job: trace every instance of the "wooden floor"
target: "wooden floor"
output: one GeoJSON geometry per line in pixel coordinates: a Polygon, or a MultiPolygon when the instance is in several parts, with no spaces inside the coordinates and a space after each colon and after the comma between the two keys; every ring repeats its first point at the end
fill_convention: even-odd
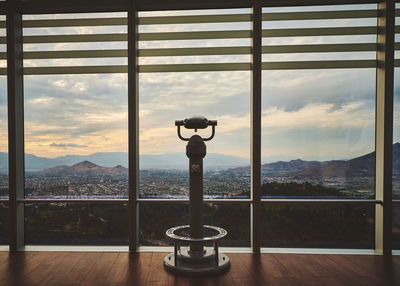
{"type": "Polygon", "coordinates": [[[231,260],[231,268],[229,272],[223,275],[213,277],[195,278],[171,275],[163,269],[163,259],[166,253],[138,253],[134,254],[124,253],[67,252],[29,252],[13,254],[6,252],[0,252],[0,285],[124,285],[149,285],[153,286],[170,285],[178,286],[183,285],[193,285],[197,286],[208,285],[214,286],[225,285],[320,285],[324,286],[335,285],[400,285],[400,257],[393,257],[390,261],[386,261],[380,256],[351,255],[271,254],[228,254],[231,260]]]}

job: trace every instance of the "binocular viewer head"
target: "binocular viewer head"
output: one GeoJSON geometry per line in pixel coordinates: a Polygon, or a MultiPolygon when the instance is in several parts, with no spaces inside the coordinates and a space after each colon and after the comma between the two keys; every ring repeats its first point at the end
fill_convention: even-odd
{"type": "Polygon", "coordinates": [[[217,121],[215,120],[209,120],[204,117],[200,116],[195,116],[190,118],[182,120],[176,120],[175,122],[175,126],[183,126],[187,129],[195,129],[196,132],[197,130],[198,129],[204,129],[208,127],[209,126],[217,126],[217,121]]]}
{"type": "Polygon", "coordinates": [[[214,136],[215,132],[215,126],[217,126],[217,121],[215,120],[209,120],[204,117],[200,116],[195,116],[190,118],[182,120],[176,120],[174,125],[178,127],[178,137],[183,140],[186,141],[190,140],[187,138],[183,138],[180,133],[180,127],[182,126],[186,128],[187,129],[194,129],[196,133],[198,129],[206,129],[208,126],[212,126],[212,135],[208,138],[201,138],[205,141],[211,140],[214,136]]]}

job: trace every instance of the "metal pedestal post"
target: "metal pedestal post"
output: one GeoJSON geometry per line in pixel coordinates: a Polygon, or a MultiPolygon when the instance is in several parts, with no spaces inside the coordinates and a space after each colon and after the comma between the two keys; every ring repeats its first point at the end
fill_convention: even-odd
{"type": "MultiPolygon", "coordinates": [[[[193,238],[203,238],[203,159],[206,154],[206,146],[200,136],[194,134],[190,139],[186,147],[186,154],[189,158],[189,165],[190,175],[189,179],[190,191],[190,236],[193,238]]],[[[203,255],[203,244],[198,242],[190,243],[190,252],[195,256],[203,255]]]]}

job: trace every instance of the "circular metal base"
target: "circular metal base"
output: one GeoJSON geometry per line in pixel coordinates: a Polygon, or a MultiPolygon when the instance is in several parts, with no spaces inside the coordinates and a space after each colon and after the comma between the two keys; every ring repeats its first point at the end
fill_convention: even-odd
{"type": "Polygon", "coordinates": [[[227,271],[230,267],[230,263],[229,258],[225,254],[219,253],[218,258],[218,262],[214,259],[210,259],[210,257],[203,259],[191,259],[185,255],[181,257],[181,254],[178,254],[178,259],[175,265],[175,258],[173,253],[169,253],[164,259],[164,266],[166,270],[175,273],[179,274],[194,275],[207,275],[220,274],[227,271]]]}

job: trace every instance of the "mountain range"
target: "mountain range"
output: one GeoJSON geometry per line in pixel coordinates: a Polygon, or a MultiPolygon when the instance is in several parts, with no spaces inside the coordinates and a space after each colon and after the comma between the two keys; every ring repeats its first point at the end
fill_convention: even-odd
{"type": "MultiPolygon", "coordinates": [[[[308,161],[299,159],[287,161],[280,161],[261,165],[261,170],[263,174],[273,173],[277,175],[289,176],[296,178],[345,177],[367,177],[374,176],[375,172],[375,151],[365,155],[348,160],[314,161],[308,161]]],[[[119,152],[112,152],[108,153],[95,153],[87,156],[71,155],[53,158],[40,157],[29,154],[25,154],[25,162],[27,170],[38,171],[49,174],[54,174],[60,172],[71,174],[79,173],[96,174],[123,174],[127,173],[128,157],[127,153],[119,152]]],[[[187,169],[188,163],[188,159],[184,153],[169,153],[157,155],[140,155],[140,169],[187,169]]],[[[226,169],[233,173],[246,174],[250,174],[250,167],[247,159],[234,156],[212,153],[207,155],[204,162],[205,168],[211,169],[215,168],[226,169]]],[[[393,144],[393,171],[394,175],[400,175],[400,143],[393,144]]],[[[7,169],[7,153],[0,153],[0,169],[7,169]]]]}
{"type": "MultiPolygon", "coordinates": [[[[71,166],[84,161],[88,161],[100,166],[109,167],[113,167],[117,165],[128,167],[128,154],[124,152],[105,152],[103,153],[96,153],[88,155],[70,155],[51,158],[41,157],[26,153],[25,156],[25,166],[26,170],[36,171],[50,168],[58,166],[71,166]]],[[[187,169],[188,165],[188,159],[184,152],[179,153],[153,154],[141,154],[139,160],[141,169],[187,169]]],[[[228,168],[238,166],[249,165],[249,159],[234,156],[215,153],[208,153],[204,160],[205,168],[213,169],[218,168],[228,168]]],[[[8,170],[8,154],[6,153],[0,152],[0,170],[8,170]]]]}
{"type": "MultiPolygon", "coordinates": [[[[262,173],[267,173],[271,172],[276,173],[280,173],[295,172],[307,169],[318,168],[330,162],[328,161],[324,162],[316,161],[307,161],[299,159],[294,160],[286,161],[279,161],[265,164],[261,165],[261,169],[262,173]]],[[[231,168],[230,171],[237,173],[250,173],[250,166],[245,166],[243,167],[231,168]]]]}
{"type": "MultiPolygon", "coordinates": [[[[285,162],[286,161],[280,161],[272,163],[264,164],[261,167],[262,173],[279,173],[284,176],[289,176],[295,178],[310,178],[333,177],[370,177],[375,175],[375,152],[372,152],[365,155],[348,160],[314,161],[306,161],[298,159],[285,162]]],[[[400,175],[400,143],[395,143],[393,146],[393,175],[400,175]]],[[[229,171],[236,173],[250,173],[250,166],[242,167],[229,169],[229,171]]]]}

